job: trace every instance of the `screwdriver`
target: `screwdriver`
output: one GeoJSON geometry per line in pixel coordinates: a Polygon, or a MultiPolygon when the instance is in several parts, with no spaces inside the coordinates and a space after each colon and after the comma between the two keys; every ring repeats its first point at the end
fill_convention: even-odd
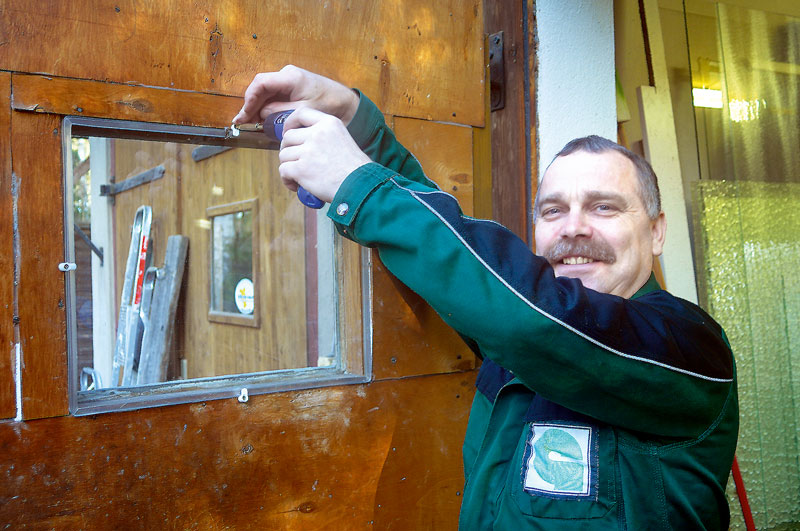
{"type": "MultiPolygon", "coordinates": [[[[268,115],[263,123],[263,131],[266,136],[271,139],[278,142],[282,141],[284,124],[286,119],[294,110],[285,110],[268,115]]],[[[300,202],[309,207],[316,209],[320,209],[325,203],[320,199],[309,192],[301,186],[298,186],[297,194],[300,202]]],[[[235,125],[231,127],[231,136],[238,136],[239,130],[235,125]]]]}

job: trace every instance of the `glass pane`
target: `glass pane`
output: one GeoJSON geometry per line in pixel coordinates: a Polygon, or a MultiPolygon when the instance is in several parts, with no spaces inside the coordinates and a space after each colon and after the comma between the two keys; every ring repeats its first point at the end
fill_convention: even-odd
{"type": "MultiPolygon", "coordinates": [[[[793,528],[800,520],[800,445],[800,338],[800,189],[800,19],[720,3],[710,11],[706,2],[686,2],[690,60],[692,65],[692,87],[710,89],[719,92],[719,105],[701,105],[695,100],[700,179],[690,183],[700,294],[706,308],[725,328],[737,359],[741,417],[740,438],[737,454],[757,528],[793,528]]],[[[745,529],[732,481],[728,493],[732,508],[732,529],[745,529]]]]}
{"type": "Polygon", "coordinates": [[[252,257],[253,245],[252,214],[249,210],[223,215],[212,218],[211,259],[211,309],[215,311],[252,315],[255,308],[255,287],[253,281],[253,262],[252,257]]]}
{"type": "MultiPolygon", "coordinates": [[[[193,140],[190,131],[175,135],[127,130],[131,123],[111,131],[107,122],[93,129],[91,120],[74,118],[65,146],[71,151],[71,171],[67,175],[69,209],[67,219],[74,227],[74,259],[78,265],[70,292],[71,346],[78,403],[92,396],[116,396],[127,389],[181,380],[211,383],[237,375],[248,375],[249,386],[263,382],[302,381],[305,388],[316,380],[356,374],[365,366],[350,356],[343,362],[339,310],[347,307],[347,330],[361,330],[354,318],[360,319],[360,284],[342,285],[341,256],[353,257],[352,250],[344,254],[325,210],[307,209],[279,181],[277,151],[252,146],[252,139],[201,142],[211,136],[206,128],[193,140]],[[339,301],[343,292],[348,294],[348,304],[339,301]]],[[[349,344],[361,346],[361,339],[348,338],[349,344]]]]}

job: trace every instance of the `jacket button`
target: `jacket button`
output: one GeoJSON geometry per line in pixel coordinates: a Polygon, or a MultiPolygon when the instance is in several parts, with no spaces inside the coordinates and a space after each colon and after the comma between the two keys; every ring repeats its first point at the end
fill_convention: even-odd
{"type": "Polygon", "coordinates": [[[336,208],[336,212],[339,216],[343,216],[347,213],[349,209],[349,205],[346,203],[340,203],[336,208]]]}

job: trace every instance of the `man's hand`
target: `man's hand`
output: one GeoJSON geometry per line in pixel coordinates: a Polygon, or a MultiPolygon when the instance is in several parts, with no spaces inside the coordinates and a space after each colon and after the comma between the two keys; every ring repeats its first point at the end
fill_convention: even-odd
{"type": "Polygon", "coordinates": [[[239,124],[261,122],[271,113],[282,110],[309,107],[339,118],[345,125],[349,123],[357,110],[359,99],[356,93],[345,86],[335,81],[291,65],[287,65],[279,71],[257,74],[245,92],[243,107],[233,119],[233,124],[239,124]]]}
{"type": "Polygon", "coordinates": [[[285,123],[279,158],[280,162],[279,173],[284,184],[292,190],[296,190],[299,184],[308,191],[324,201],[330,203],[344,180],[352,171],[372,160],[360,150],[340,119],[312,108],[305,107],[297,110],[288,117],[285,123]]]}

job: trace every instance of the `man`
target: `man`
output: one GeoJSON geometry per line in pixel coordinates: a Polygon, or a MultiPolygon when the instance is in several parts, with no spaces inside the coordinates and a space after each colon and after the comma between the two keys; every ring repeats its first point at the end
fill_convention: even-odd
{"type": "Polygon", "coordinates": [[[386,268],[430,303],[483,360],[464,445],[465,490],[460,519],[462,529],[727,529],[729,514],[724,491],[733,457],[738,429],[738,408],[733,358],[722,330],[701,308],[661,291],[651,273],[654,257],[661,253],[666,229],[655,178],[647,162],[609,141],[593,137],[570,142],[546,170],[535,204],[537,254],[497,223],[464,217],[455,199],[426,178],[415,158],[396,141],[377,108],[365,97],[337,83],[291,66],[278,72],[258,75],[247,90],[243,110],[233,119],[237,123],[255,121],[279,109],[298,108],[287,121],[280,153],[280,175],[289,189],[301,186],[331,204],[328,213],[343,236],[377,249],[386,268]]]}

